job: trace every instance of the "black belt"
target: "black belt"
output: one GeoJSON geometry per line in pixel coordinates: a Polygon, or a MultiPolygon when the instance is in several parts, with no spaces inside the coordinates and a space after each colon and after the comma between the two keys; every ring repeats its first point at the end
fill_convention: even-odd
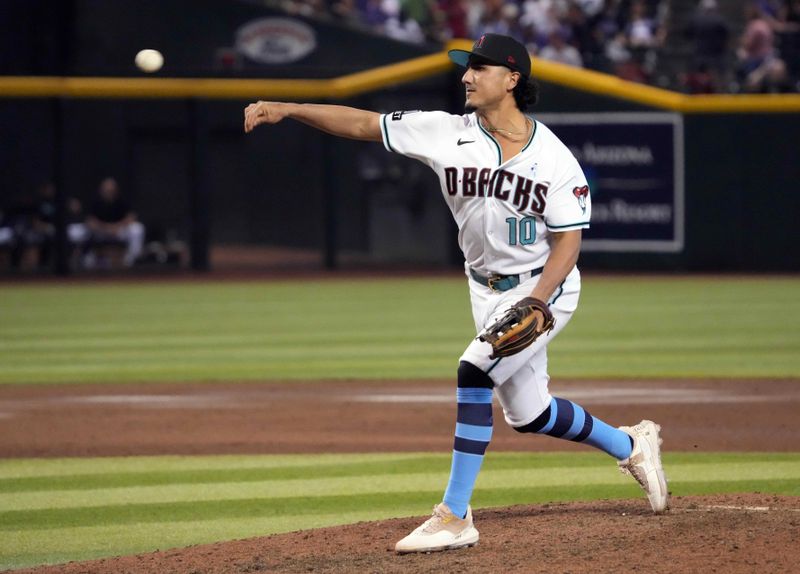
{"type": "Polygon", "coordinates": [[[496,292],[502,292],[507,291],[516,287],[522,282],[532,277],[534,277],[542,273],[544,267],[540,267],[519,275],[505,275],[493,274],[487,277],[481,275],[471,268],[469,270],[472,279],[496,292]]]}

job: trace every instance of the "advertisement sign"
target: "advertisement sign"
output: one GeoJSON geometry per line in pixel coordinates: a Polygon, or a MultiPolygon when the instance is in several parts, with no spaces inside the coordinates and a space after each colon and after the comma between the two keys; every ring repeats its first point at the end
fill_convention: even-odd
{"type": "Polygon", "coordinates": [[[317,46],[315,30],[300,20],[285,18],[263,18],[247,23],[236,31],[236,49],[245,56],[256,62],[266,64],[287,64],[295,62],[305,57],[315,50],[317,46]]]}
{"type": "Polygon", "coordinates": [[[608,113],[582,114],[542,114],[535,116],[546,125],[567,145],[578,160],[587,178],[591,192],[592,206],[591,227],[583,233],[583,250],[599,252],[680,252],[684,245],[684,201],[683,128],[681,115],[665,113],[608,113]]]}

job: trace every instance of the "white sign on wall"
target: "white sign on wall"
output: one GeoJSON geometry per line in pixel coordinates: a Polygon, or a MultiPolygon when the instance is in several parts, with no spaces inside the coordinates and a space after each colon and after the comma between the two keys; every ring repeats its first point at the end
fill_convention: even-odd
{"type": "Polygon", "coordinates": [[[316,49],[317,44],[316,35],[313,29],[302,21],[286,18],[264,18],[249,22],[238,29],[236,33],[236,47],[237,51],[252,61],[265,64],[285,64],[295,62],[305,57],[316,49]]]}

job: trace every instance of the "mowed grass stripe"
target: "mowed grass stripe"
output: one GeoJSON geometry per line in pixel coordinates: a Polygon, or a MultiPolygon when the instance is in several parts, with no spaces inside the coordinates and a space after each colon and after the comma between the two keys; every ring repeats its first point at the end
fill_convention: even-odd
{"type": "MultiPolygon", "coordinates": [[[[179,502],[155,504],[139,504],[0,512],[0,531],[39,530],[97,525],[110,525],[193,521],[203,517],[227,518],[277,517],[354,512],[363,509],[385,512],[388,517],[399,507],[407,505],[418,507],[440,500],[442,487],[402,492],[385,492],[315,497],[300,496],[281,498],[258,498],[179,502]]],[[[480,487],[474,498],[475,508],[488,505],[552,500],[635,497],[641,492],[636,484],[628,482],[624,484],[595,483],[513,487],[480,487]]],[[[800,486],[796,478],[789,479],[725,480],[695,481],[686,482],[687,492],[746,492],[752,489],[794,495],[800,494],[800,486]]],[[[682,485],[672,482],[671,487],[675,493],[683,493],[682,485]]]]}
{"type": "MultiPolygon", "coordinates": [[[[154,457],[118,457],[79,459],[34,459],[0,462],[0,494],[45,491],[73,491],[171,485],[175,484],[192,485],[221,483],[299,480],[312,478],[365,477],[373,476],[449,472],[450,455],[446,453],[356,455],[350,454],[328,455],[154,457]]],[[[499,452],[490,454],[484,464],[484,473],[507,470],[535,470],[574,469],[584,472],[609,468],[609,457],[598,452],[572,453],[521,453],[499,452]]],[[[734,468],[760,467],[771,462],[770,468],[789,468],[799,460],[798,456],[790,453],[763,453],[756,456],[744,453],[713,453],[700,455],[692,453],[665,453],[664,460],[672,466],[692,466],[705,475],[702,467],[724,465],[734,468]]]]}
{"type": "MultiPolygon", "coordinates": [[[[316,453],[311,455],[288,454],[282,455],[204,455],[198,456],[176,455],[108,457],[89,457],[6,459],[0,461],[0,479],[50,477],[76,475],[87,476],[101,474],[132,474],[144,476],[150,473],[192,471],[263,469],[303,468],[316,467],[323,468],[345,464],[381,462],[388,463],[419,459],[442,458],[442,453],[370,453],[364,454],[340,453],[330,454],[316,453]]],[[[563,457],[566,453],[543,453],[545,459],[554,455],[563,457]]],[[[780,452],[774,455],[782,456],[780,452]]]]}
{"type": "MultiPolygon", "coordinates": [[[[201,284],[3,286],[0,291],[0,383],[51,382],[181,381],[186,380],[219,381],[233,379],[396,378],[453,376],[457,357],[474,335],[464,278],[436,278],[408,279],[201,284]],[[420,345],[416,333],[430,333],[434,346],[420,345]]],[[[710,376],[751,377],[800,377],[800,297],[800,278],[591,278],[585,278],[580,309],[565,332],[549,347],[552,374],[563,377],[710,376]]]]}
{"type": "MultiPolygon", "coordinates": [[[[309,351],[304,345],[325,343],[325,347],[314,350],[314,360],[407,356],[424,357],[437,357],[455,350],[453,342],[422,341],[417,337],[387,339],[377,330],[373,336],[361,341],[351,341],[340,338],[316,341],[274,341],[232,343],[212,342],[201,345],[172,345],[166,341],[159,344],[141,344],[127,340],[116,341],[114,347],[72,346],[42,354],[40,349],[16,352],[2,367],[4,374],[32,372],[36,369],[69,368],[76,369],[73,361],[90,361],[93,367],[116,367],[128,365],[131,359],[151,359],[161,362],[170,358],[179,350],[184,358],[205,365],[214,365],[221,362],[248,360],[290,360],[308,357],[309,351]],[[35,365],[30,364],[33,358],[40,362],[35,365]],[[97,353],[102,353],[102,359],[98,359],[97,353]]],[[[705,356],[712,354],[711,361],[750,352],[750,345],[733,337],[723,336],[711,343],[704,338],[696,337],[650,340],[645,339],[628,344],[627,351],[652,352],[659,351],[659,358],[668,358],[675,354],[705,356]]],[[[762,342],[771,346],[764,355],[780,357],[793,350],[798,350],[786,333],[766,333],[762,342]]],[[[614,346],[606,341],[588,341],[563,345],[564,354],[614,351],[614,346]]]]}
{"type": "MultiPolygon", "coordinates": [[[[0,496],[0,525],[6,512],[113,506],[228,500],[292,498],[301,493],[308,498],[347,495],[355,491],[361,494],[378,493],[402,493],[440,489],[447,481],[449,473],[445,467],[437,472],[414,473],[409,471],[357,476],[330,477],[320,473],[318,478],[309,478],[247,482],[226,482],[195,484],[188,488],[186,483],[175,483],[159,486],[140,486],[124,488],[100,488],[89,490],[18,492],[11,496],[0,496]]],[[[508,487],[540,487],[627,484],[629,479],[619,474],[613,466],[607,463],[602,466],[564,467],[502,470],[492,469],[485,470],[478,486],[499,484],[508,487]]],[[[767,468],[761,462],[718,464],[714,466],[690,464],[669,464],[669,477],[673,483],[679,484],[686,481],[716,480],[723,475],[729,482],[796,478],[800,484],[800,461],[773,463],[767,468]]]]}
{"type": "MultiPolygon", "coordinates": [[[[149,467],[154,473],[204,471],[283,469],[307,472],[307,477],[262,482],[170,484],[150,487],[97,488],[97,497],[92,501],[92,490],[23,491],[0,494],[6,509],[27,500],[32,506],[0,514],[0,567],[12,567],[136,552],[364,520],[426,514],[433,503],[440,498],[446,480],[449,455],[404,453],[388,455],[320,455],[153,457],[4,461],[0,466],[0,475],[10,479],[38,479],[37,471],[56,479],[76,474],[91,478],[129,475],[147,480],[149,467]],[[359,465],[376,472],[375,461],[383,464],[384,475],[326,477],[326,470],[346,472],[341,463],[351,463],[348,473],[359,465]],[[39,508],[50,494],[55,502],[78,495],[87,506],[57,509],[39,508]],[[171,499],[157,503],[141,502],[155,493],[171,499]],[[228,496],[217,500],[203,500],[211,495],[228,496]],[[261,496],[247,495],[262,487],[261,496]],[[404,461],[409,463],[405,470],[396,467],[404,461]],[[381,492],[362,492],[371,486],[381,492]],[[102,500],[114,503],[92,507],[102,500]],[[422,465],[422,473],[408,471],[422,465]],[[348,494],[338,490],[349,487],[348,494]]],[[[474,497],[474,507],[605,498],[638,498],[646,509],[646,502],[634,481],[619,475],[608,457],[594,453],[498,453],[488,457],[474,497]]],[[[753,491],[799,495],[800,454],[723,454],[667,453],[666,462],[674,495],[753,491]]]]}
{"type": "MultiPolygon", "coordinates": [[[[400,461],[375,461],[322,465],[315,467],[308,465],[270,469],[250,469],[166,471],[147,473],[118,473],[17,478],[9,479],[0,479],[0,493],[48,490],[92,490],[100,488],[122,488],[136,486],[151,486],[177,484],[189,485],[234,482],[284,481],[289,480],[306,479],[312,476],[323,476],[329,478],[343,477],[372,476],[421,472],[427,472],[433,467],[431,459],[426,457],[421,457],[414,459],[410,458],[400,461]]],[[[447,470],[447,461],[441,458],[438,464],[439,470],[447,470]]]]}
{"type": "MultiPolygon", "coordinates": [[[[53,477],[35,477],[8,479],[17,488],[0,496],[0,528],[13,529],[23,524],[43,523],[58,527],[67,518],[77,525],[89,520],[113,522],[110,517],[117,516],[122,520],[137,521],[160,515],[163,508],[178,519],[198,504],[236,501],[243,504],[272,504],[273,499],[293,500],[300,492],[309,502],[359,493],[364,495],[426,491],[443,488],[448,474],[448,456],[410,458],[403,461],[371,461],[317,467],[290,467],[275,469],[248,469],[220,471],[177,471],[171,476],[165,472],[53,477]],[[43,490],[45,482],[61,478],[78,488],[43,490]],[[31,487],[23,491],[26,480],[31,487]],[[86,488],[94,480],[95,488],[86,488]]],[[[571,466],[552,466],[558,462],[565,462],[565,456],[521,456],[517,454],[496,453],[486,464],[478,485],[502,485],[506,487],[535,487],[627,484],[631,482],[617,473],[611,460],[595,453],[573,456],[571,466]]],[[[664,456],[672,484],[699,480],[739,482],[793,478],[800,485],[800,455],[773,455],[771,460],[761,460],[755,456],[721,457],[680,454],[664,456]]]]}
{"type": "MultiPolygon", "coordinates": [[[[50,333],[47,340],[41,340],[41,333],[25,337],[17,335],[11,340],[3,341],[3,348],[7,350],[17,350],[20,354],[31,353],[40,353],[46,349],[56,352],[74,350],[81,352],[89,350],[95,352],[131,348],[139,350],[158,350],[164,347],[175,348],[201,349],[251,347],[267,345],[279,345],[287,347],[300,343],[350,345],[371,343],[376,335],[385,340],[410,342],[419,339],[416,333],[393,333],[383,328],[377,328],[371,331],[343,328],[335,330],[336,338],[333,342],[330,337],[332,332],[317,332],[307,333],[298,327],[296,332],[282,332],[279,341],[270,333],[255,333],[246,335],[234,334],[223,335],[211,334],[168,334],[164,332],[133,334],[118,337],[98,336],[76,336],[72,332],[57,336],[50,333]],[[154,335],[158,337],[158,344],[153,341],[154,335]]],[[[427,331],[433,338],[453,335],[453,327],[440,327],[427,331]]]]}
{"type": "MultiPolygon", "coordinates": [[[[97,360],[93,350],[53,352],[42,358],[42,365],[30,365],[29,358],[34,354],[19,353],[2,366],[5,373],[28,372],[37,367],[47,369],[54,367],[69,366],[72,360],[93,360],[93,365],[106,367],[123,366],[132,359],[152,358],[156,360],[172,357],[175,349],[137,349],[135,346],[111,351],[105,351],[102,360],[97,360]]],[[[365,349],[363,344],[347,344],[334,341],[323,349],[315,349],[314,356],[319,360],[367,358],[374,356],[388,357],[407,356],[412,353],[419,356],[437,356],[452,350],[451,345],[422,341],[418,340],[400,341],[373,341],[365,349]]],[[[278,360],[300,359],[309,355],[309,349],[285,346],[267,348],[255,346],[223,348],[191,348],[183,351],[184,358],[207,365],[212,365],[216,362],[249,359],[278,360]]]]}
{"type": "MultiPolygon", "coordinates": [[[[427,514],[432,501],[442,494],[437,491],[390,495],[390,500],[371,497],[351,497],[348,501],[359,505],[358,510],[348,511],[346,506],[337,506],[327,513],[319,512],[319,506],[310,512],[305,507],[296,507],[298,512],[254,514],[253,507],[246,507],[243,515],[176,521],[166,515],[162,521],[131,522],[90,526],[26,528],[3,532],[0,542],[0,567],[18,567],[148,551],[208,542],[257,536],[289,531],[395,517],[427,514]]],[[[592,486],[537,488],[484,488],[475,496],[473,508],[583,500],[639,497],[644,509],[647,504],[634,485],[604,485],[601,491],[592,486]]],[[[680,485],[679,495],[745,492],[754,491],[781,494],[798,494],[797,481],[728,482],[690,482],[680,485]]]]}
{"type": "Polygon", "coordinates": [[[25,381],[31,376],[35,376],[37,381],[25,384],[48,383],[66,383],[79,381],[83,383],[118,383],[160,381],[222,382],[233,380],[253,380],[261,378],[269,379],[298,380],[341,378],[356,379],[376,379],[385,378],[396,380],[394,373],[402,371],[405,378],[437,378],[446,370],[452,370],[452,357],[442,355],[409,367],[407,357],[390,358],[385,356],[341,358],[333,360],[317,360],[312,363],[292,362],[282,363],[274,362],[275,367],[266,367],[263,357],[249,361],[227,359],[206,364],[189,362],[185,358],[160,363],[134,364],[130,363],[113,367],[102,363],[91,365],[52,365],[30,366],[0,375],[0,385],[4,376],[13,383],[25,381]],[[347,372],[347,376],[330,374],[347,372]]]}
{"type": "MultiPolygon", "coordinates": [[[[0,569],[60,563],[76,560],[86,560],[114,555],[124,555],[197,544],[268,535],[278,533],[387,518],[385,511],[372,511],[366,509],[353,513],[337,512],[330,514],[202,520],[173,523],[166,522],[50,529],[44,530],[5,532],[0,540],[0,569]]],[[[414,509],[408,515],[420,513],[422,509],[414,509]]]]}
{"type": "MultiPolygon", "coordinates": [[[[201,519],[182,522],[167,521],[39,529],[26,529],[4,532],[0,540],[0,567],[20,567],[44,563],[55,563],[114,555],[129,554],[229,539],[235,539],[363,521],[405,516],[423,516],[429,513],[431,496],[438,497],[442,493],[438,490],[434,493],[421,493],[417,496],[405,496],[393,497],[394,505],[389,508],[363,508],[349,513],[339,509],[327,514],[290,514],[279,516],[263,516],[201,519]]],[[[628,498],[639,495],[635,487],[618,485],[603,487],[600,493],[584,487],[580,488],[569,487],[513,489],[483,489],[475,495],[475,509],[516,504],[532,504],[580,500],[628,498]]],[[[756,483],[697,482],[682,483],[679,495],[756,491],[788,494],[792,485],[781,481],[763,481],[756,483]]],[[[640,497],[643,508],[647,508],[645,500],[640,497]]]]}
{"type": "MultiPolygon", "coordinates": [[[[311,514],[329,514],[338,511],[349,512],[364,508],[388,511],[395,506],[395,500],[384,493],[334,495],[317,498],[302,496],[272,499],[258,498],[151,504],[135,504],[59,509],[49,509],[25,511],[13,511],[0,513],[0,531],[33,530],[91,525],[131,524],[155,522],[180,522],[197,520],[203,518],[229,518],[270,517],[311,514]]],[[[422,504],[427,498],[432,500],[441,495],[432,490],[428,492],[417,491],[403,494],[416,504],[422,504]]]]}

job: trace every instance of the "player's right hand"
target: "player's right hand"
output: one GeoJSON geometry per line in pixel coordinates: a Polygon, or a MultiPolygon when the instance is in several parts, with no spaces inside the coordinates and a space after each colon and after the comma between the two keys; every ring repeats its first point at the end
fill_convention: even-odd
{"type": "Polygon", "coordinates": [[[288,115],[285,104],[278,102],[271,102],[259,101],[246,106],[244,113],[244,129],[245,133],[249,133],[258,126],[262,124],[276,124],[288,115]]]}

